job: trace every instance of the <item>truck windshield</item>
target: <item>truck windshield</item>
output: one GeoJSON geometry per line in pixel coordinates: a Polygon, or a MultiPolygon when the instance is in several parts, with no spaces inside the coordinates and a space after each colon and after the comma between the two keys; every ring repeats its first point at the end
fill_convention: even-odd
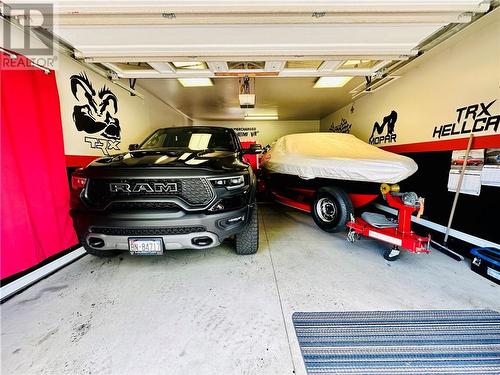
{"type": "Polygon", "coordinates": [[[192,129],[178,128],[160,129],[150,136],[142,145],[140,149],[174,148],[179,149],[179,148],[197,151],[209,149],[233,151],[238,150],[231,132],[227,129],[222,128],[218,129],[197,128],[193,127],[192,129]]]}

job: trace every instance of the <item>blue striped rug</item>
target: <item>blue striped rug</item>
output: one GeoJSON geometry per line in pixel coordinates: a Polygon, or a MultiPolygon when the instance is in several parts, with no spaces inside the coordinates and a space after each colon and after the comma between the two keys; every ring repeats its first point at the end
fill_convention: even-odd
{"type": "Polygon", "coordinates": [[[500,374],[500,313],[488,310],[428,310],[426,311],[378,311],[356,312],[297,312],[293,314],[293,322],[308,374],[393,374],[500,374]]]}

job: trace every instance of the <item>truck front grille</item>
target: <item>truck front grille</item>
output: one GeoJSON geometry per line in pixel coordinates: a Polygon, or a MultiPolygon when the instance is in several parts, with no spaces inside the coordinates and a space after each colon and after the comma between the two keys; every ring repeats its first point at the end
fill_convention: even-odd
{"type": "Polygon", "coordinates": [[[152,227],[144,228],[129,228],[107,227],[91,227],[91,231],[92,233],[108,235],[121,236],[150,236],[173,235],[181,235],[185,234],[201,232],[205,232],[206,228],[203,226],[181,226],[177,227],[160,227],[156,228],[152,227]]]}
{"type": "Polygon", "coordinates": [[[136,209],[171,210],[179,210],[179,206],[173,202],[153,201],[143,201],[145,202],[137,201],[122,201],[118,202],[112,202],[107,208],[111,210],[132,210],[136,209]]]}
{"type": "MultiPolygon", "coordinates": [[[[180,199],[193,208],[204,207],[211,203],[215,196],[213,189],[208,181],[203,178],[163,179],[155,179],[151,178],[145,179],[105,179],[91,178],[88,182],[86,194],[87,198],[92,205],[100,207],[108,206],[112,202],[121,203],[128,200],[134,204],[138,204],[141,200],[148,201],[152,199],[166,199],[173,198],[180,199]]],[[[145,203],[144,208],[148,208],[149,202],[145,203]]],[[[155,201],[153,206],[159,207],[155,201]]]]}

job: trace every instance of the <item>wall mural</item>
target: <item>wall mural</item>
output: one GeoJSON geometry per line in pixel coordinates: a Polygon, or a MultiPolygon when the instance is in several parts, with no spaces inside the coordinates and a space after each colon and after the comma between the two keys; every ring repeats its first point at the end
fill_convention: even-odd
{"type": "Polygon", "coordinates": [[[336,123],[332,122],[329,128],[330,133],[331,132],[338,133],[350,133],[352,125],[352,124],[348,122],[345,118],[342,118],[339,124],[334,124],[336,123]]]}
{"type": "Polygon", "coordinates": [[[485,132],[491,129],[496,132],[499,130],[500,116],[491,114],[491,107],[496,101],[496,99],[486,104],[486,103],[473,104],[463,107],[461,107],[456,110],[457,114],[456,122],[438,126],[435,127],[432,134],[432,138],[440,138],[454,135],[476,133],[481,132],[485,132]]]}
{"type": "Polygon", "coordinates": [[[369,143],[375,145],[383,143],[389,143],[396,142],[396,138],[395,127],[398,115],[396,111],[392,110],[390,114],[386,116],[384,116],[382,124],[380,124],[376,121],[373,127],[371,135],[369,139],[369,143]],[[379,135],[375,137],[375,131],[379,135]],[[383,134],[386,129],[386,135],[383,134]]]}
{"type": "Polygon", "coordinates": [[[120,150],[119,146],[121,138],[121,130],[119,120],[116,116],[118,111],[118,100],[115,94],[108,88],[105,85],[96,92],[86,74],[84,72],[70,77],[70,83],[72,94],[78,103],[73,108],[73,113],[72,118],[77,130],[89,134],[98,134],[98,136],[85,136],[84,141],[89,144],[90,148],[101,150],[104,155],[109,155],[109,150],[120,150]]]}

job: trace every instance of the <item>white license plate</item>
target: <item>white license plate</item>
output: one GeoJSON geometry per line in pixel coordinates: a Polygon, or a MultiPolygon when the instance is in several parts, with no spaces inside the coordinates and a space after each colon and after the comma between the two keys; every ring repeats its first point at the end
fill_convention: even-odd
{"type": "Polygon", "coordinates": [[[489,267],[487,269],[487,274],[492,277],[498,280],[500,280],[500,272],[489,267]]]}
{"type": "Polygon", "coordinates": [[[163,254],[163,244],[161,238],[129,238],[128,243],[129,241],[129,250],[131,254],[136,255],[159,255],[163,254]]]}

